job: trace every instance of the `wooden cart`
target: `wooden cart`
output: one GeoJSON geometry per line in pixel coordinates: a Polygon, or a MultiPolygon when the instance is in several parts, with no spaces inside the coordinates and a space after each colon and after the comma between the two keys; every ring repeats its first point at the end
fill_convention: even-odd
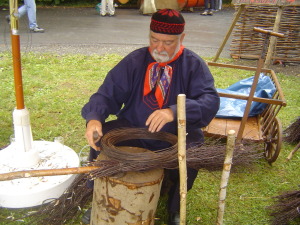
{"type": "Polygon", "coordinates": [[[250,71],[255,71],[255,73],[249,96],[224,93],[219,93],[220,97],[232,98],[246,100],[247,102],[242,119],[234,119],[214,118],[208,126],[204,128],[204,136],[214,136],[225,137],[229,130],[235,130],[237,134],[237,142],[240,143],[244,140],[259,142],[264,142],[264,153],[266,160],[270,163],[275,162],[281,150],[282,138],[282,126],[279,119],[276,117],[282,106],[286,106],[286,101],[275,73],[273,70],[263,68],[266,53],[269,42],[270,36],[279,37],[283,37],[284,35],[280,33],[270,31],[254,27],[253,31],[265,35],[265,39],[258,62],[257,67],[251,67],[225,64],[213,62],[208,62],[209,66],[238,69],[250,71]],[[276,90],[271,99],[255,97],[254,96],[259,78],[261,72],[270,77],[276,88],[276,90]],[[267,104],[267,106],[262,113],[255,117],[249,117],[250,108],[253,101],[267,104]]]}
{"type": "MultiPolygon", "coordinates": [[[[262,98],[247,96],[224,93],[219,93],[220,97],[240,99],[246,100],[249,105],[253,101],[264,103],[268,105],[262,113],[255,117],[248,117],[247,113],[245,113],[242,119],[214,118],[208,126],[204,128],[204,132],[205,136],[213,136],[226,137],[229,130],[235,130],[237,134],[237,141],[245,140],[259,142],[264,142],[264,153],[267,161],[270,163],[274,162],[277,158],[280,152],[282,140],[282,127],[279,119],[276,117],[282,106],[286,106],[286,102],[281,88],[275,73],[273,70],[267,69],[262,69],[260,71],[270,77],[276,87],[276,90],[272,99],[262,98]]],[[[209,62],[208,65],[218,67],[239,69],[244,70],[257,71],[257,68],[253,67],[240,66],[209,62]]]]}

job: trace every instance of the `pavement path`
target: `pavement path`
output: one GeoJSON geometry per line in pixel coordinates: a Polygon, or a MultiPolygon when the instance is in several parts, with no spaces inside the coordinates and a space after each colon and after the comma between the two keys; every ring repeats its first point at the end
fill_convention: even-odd
{"type": "MultiPolygon", "coordinates": [[[[73,8],[53,7],[37,8],[37,15],[39,26],[45,29],[46,33],[32,33],[28,32],[27,24],[28,22],[27,17],[20,19],[19,26],[21,45],[21,51],[53,52],[58,54],[69,53],[94,54],[117,53],[122,55],[126,55],[134,49],[148,45],[148,40],[150,16],[140,14],[138,9],[132,9],[116,8],[116,16],[112,17],[101,17],[97,12],[95,8],[73,8]]],[[[201,16],[199,11],[182,11],[183,15],[186,21],[186,36],[184,41],[184,45],[201,56],[209,57],[213,57],[216,53],[222,42],[231,24],[234,16],[234,9],[230,7],[223,9],[212,16],[201,16]]],[[[0,10],[0,33],[2,33],[0,40],[0,52],[11,49],[10,38],[10,28],[6,22],[4,16],[8,14],[8,10],[0,10]]],[[[220,57],[230,58],[229,49],[231,40],[229,39],[220,57]]]]}

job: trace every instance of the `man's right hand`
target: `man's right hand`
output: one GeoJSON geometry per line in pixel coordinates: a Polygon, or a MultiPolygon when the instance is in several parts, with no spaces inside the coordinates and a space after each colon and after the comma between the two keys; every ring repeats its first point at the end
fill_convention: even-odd
{"type": "Polygon", "coordinates": [[[98,151],[100,151],[100,147],[96,146],[96,143],[100,140],[103,135],[102,130],[102,125],[100,121],[96,120],[90,120],[87,124],[85,136],[87,140],[89,145],[94,149],[98,151]]]}

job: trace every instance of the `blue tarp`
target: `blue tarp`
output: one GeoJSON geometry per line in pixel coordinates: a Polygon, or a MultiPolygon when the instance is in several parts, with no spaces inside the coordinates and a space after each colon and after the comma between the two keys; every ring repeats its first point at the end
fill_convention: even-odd
{"type": "MultiPolygon", "coordinates": [[[[238,99],[221,97],[220,102],[220,108],[216,116],[217,117],[222,118],[226,117],[233,118],[239,118],[243,117],[244,112],[247,102],[246,100],[242,100],[238,99]]],[[[264,98],[272,98],[276,88],[270,77],[263,74],[260,74],[256,90],[254,96],[264,98]]],[[[221,93],[228,93],[232,94],[249,96],[254,77],[254,76],[244,79],[232,85],[226,89],[216,89],[221,93]]],[[[249,116],[255,116],[261,113],[267,105],[266,103],[261,103],[253,101],[250,110],[249,116]]]]}

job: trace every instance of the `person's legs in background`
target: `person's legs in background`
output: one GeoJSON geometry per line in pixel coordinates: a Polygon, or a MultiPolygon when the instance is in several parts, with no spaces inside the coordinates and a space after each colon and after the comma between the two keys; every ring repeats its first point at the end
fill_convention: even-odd
{"type": "Polygon", "coordinates": [[[36,16],[36,5],[35,0],[24,0],[24,5],[20,6],[18,10],[18,18],[20,18],[24,16],[27,13],[29,23],[29,27],[30,31],[39,33],[43,33],[44,31],[44,29],[38,27],[36,16]]]}
{"type": "Polygon", "coordinates": [[[203,12],[200,14],[205,16],[208,15],[209,9],[209,0],[204,0],[204,9],[205,7],[204,12],[203,12]]]}
{"type": "Polygon", "coordinates": [[[27,14],[29,23],[29,27],[31,31],[32,30],[37,27],[38,27],[36,19],[36,5],[35,0],[24,0],[24,5],[26,5],[27,14]]]}
{"type": "Polygon", "coordinates": [[[24,16],[27,12],[27,5],[26,4],[22,5],[22,6],[18,8],[18,18],[20,18],[24,16]]]}
{"type": "Polygon", "coordinates": [[[215,0],[209,0],[210,2],[210,8],[208,14],[209,15],[213,15],[213,13],[215,10],[215,0]]]}
{"type": "Polygon", "coordinates": [[[109,16],[114,16],[115,13],[114,0],[107,0],[108,2],[107,1],[108,7],[108,12],[109,16]]]}
{"type": "Polygon", "coordinates": [[[204,0],[204,5],[205,9],[203,13],[200,14],[203,15],[205,16],[208,15],[212,16],[214,11],[215,11],[215,0],[204,0]]]}
{"type": "Polygon", "coordinates": [[[107,12],[106,10],[107,6],[107,1],[109,0],[101,0],[101,8],[100,12],[101,16],[105,16],[107,12]]]}

